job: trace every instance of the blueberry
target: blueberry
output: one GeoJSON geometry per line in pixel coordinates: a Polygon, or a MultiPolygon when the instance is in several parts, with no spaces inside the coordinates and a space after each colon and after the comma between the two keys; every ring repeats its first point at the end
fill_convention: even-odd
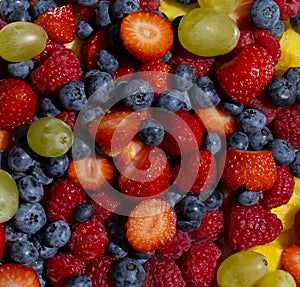
{"type": "Polygon", "coordinates": [[[268,29],[274,27],[278,21],[280,17],[280,13],[279,6],[272,0],[256,0],[251,4],[249,12],[250,18],[252,22],[257,28],[264,29],[268,29]]]}
{"type": "Polygon", "coordinates": [[[287,107],[293,105],[296,100],[296,93],[294,85],[288,80],[284,78],[273,78],[268,84],[266,90],[268,96],[272,104],[276,106],[283,107],[287,107]]]}
{"type": "Polygon", "coordinates": [[[223,100],[221,104],[223,109],[224,110],[226,114],[236,116],[240,114],[243,110],[244,109],[244,105],[237,102],[230,98],[227,98],[223,100]]]}
{"type": "Polygon", "coordinates": [[[14,11],[14,10],[19,9],[27,10],[30,6],[30,4],[28,0],[4,0],[0,1],[0,15],[1,15],[3,20],[7,20],[7,16],[14,11]]]}
{"type": "Polygon", "coordinates": [[[121,19],[129,14],[129,13],[137,11],[140,11],[140,6],[138,2],[134,0],[116,0],[113,5],[112,8],[112,14],[115,19],[121,19]]]}
{"type": "Polygon", "coordinates": [[[10,76],[15,78],[22,79],[26,79],[31,71],[33,69],[34,65],[33,61],[30,58],[29,60],[25,60],[20,62],[13,63],[9,63],[7,66],[8,72],[10,76]]]}
{"type": "Polygon", "coordinates": [[[65,222],[61,220],[60,220],[53,222],[48,225],[45,231],[45,237],[46,241],[50,246],[55,247],[61,247],[65,245],[68,241],[69,240],[71,235],[71,231],[69,225],[65,222]]]}
{"type": "Polygon", "coordinates": [[[110,1],[106,0],[101,0],[95,9],[95,23],[100,27],[105,27],[111,24],[112,22],[111,15],[110,17],[110,12],[112,8],[112,5],[110,1]]]}
{"type": "Polygon", "coordinates": [[[69,164],[69,159],[67,155],[65,154],[62,155],[57,157],[47,158],[45,161],[44,165],[45,173],[50,177],[61,177],[67,171],[69,164]]]}
{"type": "Polygon", "coordinates": [[[96,0],[74,0],[74,2],[81,6],[87,6],[87,7],[95,5],[98,1],[96,0]]]}
{"type": "Polygon", "coordinates": [[[41,258],[46,259],[53,257],[58,251],[58,247],[53,247],[48,245],[46,241],[44,230],[43,231],[39,231],[38,233],[34,235],[33,242],[33,243],[37,249],[41,258]]]}
{"type": "Polygon", "coordinates": [[[66,286],[67,287],[92,287],[92,281],[90,277],[88,275],[84,274],[78,274],[74,275],[67,281],[66,286]]]}
{"type": "MultiPolygon", "coordinates": [[[[169,50],[164,56],[160,58],[160,61],[166,63],[171,59],[173,55],[171,51],[169,50]]],[[[157,12],[161,12],[159,11],[155,11],[152,13],[157,12]]]]}
{"type": "Polygon", "coordinates": [[[11,243],[19,241],[28,241],[30,237],[30,234],[22,232],[21,232],[17,230],[14,227],[7,225],[4,228],[4,229],[6,240],[7,243],[11,243]]]}
{"type": "Polygon", "coordinates": [[[295,92],[298,102],[300,99],[300,67],[290,67],[283,75],[283,77],[290,81],[294,87],[295,88],[295,92]]]}
{"type": "Polygon", "coordinates": [[[123,258],[128,255],[128,249],[129,249],[127,245],[122,241],[118,242],[119,241],[110,241],[108,246],[108,250],[109,255],[115,258],[123,258]]]}
{"type": "Polygon", "coordinates": [[[289,164],[290,170],[293,175],[299,178],[300,178],[300,151],[297,151],[295,155],[295,157],[293,161],[289,164]]]}
{"type": "Polygon", "coordinates": [[[150,84],[147,82],[143,80],[139,79],[135,79],[128,82],[128,83],[124,88],[124,96],[126,96],[122,99],[123,105],[133,111],[140,111],[150,107],[153,101],[154,97],[154,93],[152,88],[150,84]]]}
{"type": "Polygon", "coordinates": [[[107,35],[107,41],[111,50],[117,52],[115,53],[121,54],[125,52],[126,50],[124,47],[124,46],[120,37],[120,25],[119,23],[115,23],[108,28],[107,35]]]}
{"type": "Polygon", "coordinates": [[[185,91],[191,88],[196,79],[195,72],[193,68],[189,65],[185,64],[180,64],[182,65],[177,66],[174,72],[173,82],[175,89],[182,91],[185,91]]]}
{"type": "Polygon", "coordinates": [[[174,35],[174,43],[178,42],[178,30],[179,24],[181,20],[183,17],[183,15],[179,15],[181,16],[178,16],[174,19],[173,20],[171,23],[172,28],[174,35]]]}
{"type": "Polygon", "coordinates": [[[260,197],[260,191],[252,191],[248,190],[243,187],[240,188],[234,191],[234,197],[238,204],[245,206],[249,206],[257,203],[260,197]]]}
{"type": "Polygon", "coordinates": [[[65,109],[75,111],[81,111],[83,108],[87,103],[87,97],[85,93],[85,90],[84,83],[80,81],[72,81],[63,85],[59,92],[59,97],[58,97],[61,104],[65,109]]]}
{"type": "Polygon", "coordinates": [[[271,141],[268,147],[272,152],[273,157],[277,165],[286,165],[292,163],[295,158],[296,154],[294,148],[290,143],[289,141],[281,139],[276,139],[272,141],[271,141]]]}
{"type": "Polygon", "coordinates": [[[14,216],[14,224],[19,231],[27,233],[33,234],[40,230],[46,223],[47,219],[44,208],[38,203],[21,203],[15,215],[14,216]]]}
{"type": "Polygon", "coordinates": [[[116,215],[108,222],[107,228],[109,235],[113,238],[118,240],[122,240],[126,238],[126,227],[127,217],[116,215]]]}
{"type": "Polygon", "coordinates": [[[183,5],[189,5],[197,2],[197,0],[176,0],[177,2],[183,5]]]}
{"type": "Polygon", "coordinates": [[[8,165],[8,163],[9,151],[0,151],[0,169],[7,170],[5,171],[10,171],[8,165]]]}
{"type": "Polygon", "coordinates": [[[217,153],[221,150],[222,146],[222,140],[220,136],[216,133],[207,133],[207,135],[204,142],[203,147],[208,150],[211,151],[212,154],[216,154],[217,153]]]}
{"type": "Polygon", "coordinates": [[[41,200],[44,194],[43,186],[36,178],[31,175],[27,175],[27,176],[21,178],[18,182],[18,188],[20,196],[24,201],[29,202],[37,202],[41,200]]]}
{"type": "Polygon", "coordinates": [[[263,128],[266,124],[266,117],[261,111],[254,109],[249,108],[242,111],[240,115],[238,117],[238,125],[241,130],[242,131],[249,135],[250,134],[255,132],[263,128]]]}
{"type": "Polygon", "coordinates": [[[187,220],[200,220],[205,216],[206,212],[206,207],[197,197],[193,196],[185,196],[179,203],[180,212],[183,217],[187,220]]]}
{"type": "Polygon", "coordinates": [[[90,106],[86,106],[79,114],[77,120],[80,124],[84,127],[88,126],[92,121],[101,116],[105,114],[103,109],[100,106],[96,105],[88,105],[90,106]]]}
{"type": "Polygon", "coordinates": [[[145,263],[151,258],[155,255],[155,252],[141,252],[136,250],[132,248],[129,250],[128,257],[137,261],[138,263],[143,264],[145,263]]]}
{"type": "Polygon", "coordinates": [[[52,100],[48,98],[43,98],[45,99],[41,100],[40,109],[40,114],[44,117],[57,117],[61,112],[61,111],[52,100]]]}
{"type": "Polygon", "coordinates": [[[165,132],[163,127],[158,121],[153,118],[150,118],[143,120],[140,125],[139,131],[138,131],[137,135],[141,141],[145,143],[148,146],[156,146],[160,144],[163,140],[165,132]]]}
{"type": "Polygon", "coordinates": [[[192,104],[191,102],[189,93],[187,91],[183,91],[185,92],[182,92],[183,96],[183,101],[182,110],[189,111],[193,110],[192,109],[192,104]]]}
{"type": "Polygon", "coordinates": [[[54,9],[58,7],[57,3],[53,0],[38,0],[40,1],[36,2],[32,8],[32,13],[35,18],[37,18],[48,11],[54,9]]]}
{"type": "Polygon", "coordinates": [[[44,259],[40,257],[34,262],[25,264],[27,266],[31,268],[39,275],[43,274],[45,265],[44,259]]]}
{"type": "Polygon", "coordinates": [[[163,12],[159,10],[154,10],[156,11],[152,11],[152,13],[160,16],[166,20],[169,21],[168,16],[163,12]]]}
{"type": "Polygon", "coordinates": [[[84,203],[77,206],[76,205],[74,216],[76,221],[79,222],[85,222],[89,220],[94,214],[94,209],[93,205],[85,203],[84,203]]]}
{"type": "Polygon", "coordinates": [[[300,11],[298,11],[296,15],[296,16],[290,18],[289,22],[292,28],[299,34],[300,34],[300,11]]]}
{"type": "Polygon", "coordinates": [[[184,98],[184,94],[180,91],[176,90],[168,90],[161,93],[159,98],[158,101],[157,105],[161,108],[175,113],[176,112],[182,109],[183,105],[184,98]]]}
{"type": "Polygon", "coordinates": [[[283,21],[279,20],[275,25],[275,26],[272,27],[268,29],[268,30],[278,38],[280,38],[285,30],[285,26],[283,21]]]}
{"type": "Polygon", "coordinates": [[[28,241],[17,241],[13,243],[12,243],[9,249],[9,255],[11,259],[17,263],[24,264],[29,264],[34,262],[38,260],[39,256],[39,253],[34,244],[28,241]]]}
{"type": "Polygon", "coordinates": [[[245,133],[238,131],[233,133],[227,138],[227,147],[230,148],[241,150],[247,150],[249,145],[249,137],[245,133]]]}
{"type": "Polygon", "coordinates": [[[10,151],[8,159],[8,167],[14,171],[25,172],[25,171],[29,170],[29,168],[33,166],[35,162],[32,158],[25,150],[23,146],[24,145],[15,145],[10,151]]]}
{"type": "Polygon", "coordinates": [[[40,162],[35,161],[31,170],[31,174],[42,184],[44,185],[48,185],[53,182],[54,179],[46,174],[40,162]]]}
{"type": "Polygon", "coordinates": [[[7,20],[8,23],[19,22],[29,22],[31,21],[31,17],[28,11],[24,9],[20,8],[16,9],[8,15],[7,20]]]}
{"type": "Polygon", "coordinates": [[[91,148],[85,141],[78,137],[75,137],[74,140],[72,147],[72,155],[71,155],[74,160],[79,160],[84,158],[90,155],[92,151],[91,148]]]}
{"type": "Polygon", "coordinates": [[[265,127],[260,130],[253,133],[254,134],[249,135],[249,148],[252,150],[256,151],[264,149],[267,144],[274,139],[274,138],[271,131],[266,127],[265,127]]]}
{"type": "Polygon", "coordinates": [[[186,220],[178,218],[177,223],[177,229],[181,230],[185,232],[191,232],[199,228],[201,224],[202,220],[186,220]]]}
{"type": "Polygon", "coordinates": [[[104,49],[103,49],[99,51],[97,55],[97,67],[101,70],[110,74],[116,71],[119,65],[118,61],[113,54],[108,51],[104,49]]]}
{"type": "Polygon", "coordinates": [[[76,34],[79,39],[84,40],[85,40],[91,36],[94,32],[95,31],[91,24],[89,24],[86,20],[82,20],[78,22],[76,26],[76,34]]]}
{"type": "Polygon", "coordinates": [[[189,92],[190,92],[191,98],[195,105],[199,106],[202,108],[208,108],[217,106],[220,102],[220,98],[217,92],[214,84],[212,80],[207,76],[204,76],[197,79],[189,92]]]}
{"type": "Polygon", "coordinates": [[[224,196],[223,195],[219,190],[214,190],[210,196],[205,200],[203,202],[206,207],[207,210],[214,210],[220,207],[223,203],[224,196]]]}
{"type": "Polygon", "coordinates": [[[13,140],[15,145],[24,144],[28,143],[27,142],[27,132],[30,126],[29,124],[25,125],[22,125],[18,127],[13,130],[13,140]]]}

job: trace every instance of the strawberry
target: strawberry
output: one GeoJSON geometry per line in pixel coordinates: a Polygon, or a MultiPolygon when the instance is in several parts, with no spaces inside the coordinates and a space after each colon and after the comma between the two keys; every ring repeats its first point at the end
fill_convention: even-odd
{"type": "Polygon", "coordinates": [[[182,156],[180,161],[175,165],[172,171],[172,176],[175,184],[181,189],[186,192],[197,194],[204,192],[211,189],[215,183],[217,178],[217,171],[216,162],[214,157],[212,153],[208,150],[199,150],[182,156]]]}
{"type": "Polygon", "coordinates": [[[123,80],[130,81],[132,74],[136,72],[139,64],[139,62],[131,56],[126,56],[128,57],[122,57],[118,58],[119,65],[116,71],[111,74],[112,78],[115,80],[123,80]]]}
{"type": "Polygon", "coordinates": [[[50,10],[46,12],[37,18],[34,22],[35,24],[39,25],[44,28],[48,35],[50,39],[58,43],[68,43],[74,40],[76,35],[76,23],[74,15],[73,7],[70,3],[50,10]]]}
{"type": "Polygon", "coordinates": [[[158,121],[163,125],[166,133],[162,142],[159,147],[172,156],[177,156],[198,150],[202,143],[203,136],[201,127],[199,123],[195,117],[187,111],[181,110],[175,113],[171,113],[159,110],[157,117],[158,121]]]}
{"type": "Polygon", "coordinates": [[[129,143],[135,135],[139,129],[140,124],[141,120],[139,114],[128,110],[115,110],[107,112],[105,115],[96,119],[89,124],[89,131],[105,154],[111,156],[115,156],[121,152],[129,143]]]}
{"type": "Polygon", "coordinates": [[[246,188],[252,191],[257,191],[261,190],[263,191],[270,190],[273,186],[276,180],[277,172],[275,164],[274,159],[270,150],[255,151],[245,150],[238,150],[230,148],[227,150],[224,168],[221,178],[221,182],[229,188],[234,190],[245,185],[246,188]]]}
{"type": "Polygon", "coordinates": [[[80,63],[77,57],[74,52],[70,49],[66,48],[55,48],[50,55],[41,66],[32,71],[29,78],[32,85],[34,89],[43,94],[46,94],[50,96],[57,96],[58,93],[61,87],[65,84],[72,81],[80,80],[83,73],[80,63]]]}
{"type": "Polygon", "coordinates": [[[133,12],[122,19],[120,30],[120,36],[123,44],[127,51],[137,59],[143,62],[149,62],[158,60],[166,54],[171,48],[173,44],[173,31],[170,22],[158,15],[150,12],[141,11],[137,12],[133,12]]]}
{"type": "Polygon", "coordinates": [[[137,204],[134,209],[130,212],[126,226],[127,229],[126,234],[127,239],[134,249],[143,252],[151,252],[162,247],[166,244],[170,242],[175,235],[176,231],[176,214],[174,210],[168,202],[161,199],[146,199],[137,204]]]}
{"type": "Polygon", "coordinates": [[[279,6],[280,12],[280,19],[283,20],[287,20],[292,17],[295,17],[300,8],[300,1],[298,0],[274,0],[277,4],[279,6]]]}
{"type": "Polygon", "coordinates": [[[24,265],[18,264],[4,264],[0,266],[0,286],[7,287],[5,286],[26,287],[40,287],[40,284],[39,279],[35,271],[31,268],[24,265]]]}
{"type": "Polygon", "coordinates": [[[37,97],[35,93],[29,85],[25,81],[17,79],[9,78],[0,82],[0,115],[1,113],[0,122],[0,129],[12,130],[22,125],[27,124],[32,120],[35,114],[37,103],[37,97]]]}
{"type": "Polygon", "coordinates": [[[1,261],[5,251],[6,243],[6,238],[3,226],[4,225],[0,224],[0,261],[1,261]]]}
{"type": "Polygon", "coordinates": [[[245,250],[258,245],[266,244],[276,239],[280,234],[282,230],[282,224],[280,219],[274,214],[270,211],[265,209],[261,206],[257,204],[249,206],[242,206],[238,205],[232,207],[230,214],[229,224],[229,228],[228,232],[226,236],[226,241],[229,247],[233,249],[238,251],[245,250]]]}
{"type": "Polygon", "coordinates": [[[73,183],[81,187],[86,190],[90,190],[95,191],[100,190],[104,187],[111,183],[114,175],[114,167],[113,163],[111,159],[105,155],[96,154],[95,156],[86,157],[82,159],[78,160],[72,160],[69,165],[68,170],[68,176],[73,183]]]}
{"type": "Polygon", "coordinates": [[[152,12],[158,10],[158,9],[160,5],[160,1],[158,0],[138,0],[137,3],[138,1],[141,10],[144,11],[152,12]]]}
{"type": "Polygon", "coordinates": [[[231,62],[223,64],[217,71],[217,77],[224,92],[238,102],[242,104],[246,105],[253,99],[260,94],[274,75],[274,69],[275,65],[272,57],[262,46],[256,45],[248,45],[243,47],[240,52],[231,62]]]}
{"type": "Polygon", "coordinates": [[[284,270],[285,270],[291,274],[295,280],[298,287],[300,284],[300,244],[298,243],[292,243],[285,247],[285,248],[282,253],[281,258],[281,262],[284,270]]]}

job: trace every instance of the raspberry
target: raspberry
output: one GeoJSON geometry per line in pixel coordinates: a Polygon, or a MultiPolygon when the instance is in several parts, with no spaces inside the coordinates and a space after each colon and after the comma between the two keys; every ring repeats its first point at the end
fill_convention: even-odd
{"type": "Polygon", "coordinates": [[[77,116],[75,112],[73,111],[64,111],[58,115],[58,118],[64,122],[73,130],[74,130],[76,119],[77,116]]]}
{"type": "Polygon", "coordinates": [[[100,258],[106,250],[108,244],[108,240],[106,231],[102,223],[94,219],[85,222],[77,225],[70,238],[69,245],[73,253],[80,258],[90,262],[91,261],[100,258]]]}
{"type": "Polygon", "coordinates": [[[283,20],[287,20],[292,17],[294,17],[296,16],[298,11],[300,8],[300,1],[298,0],[274,0],[277,4],[279,6],[280,12],[280,19],[283,20]]]}
{"type": "Polygon", "coordinates": [[[210,240],[214,241],[218,239],[223,231],[224,229],[224,219],[223,212],[219,209],[214,210],[208,211],[202,220],[200,227],[194,231],[190,233],[190,236],[192,240],[196,240],[200,242],[205,242],[210,240]]]}
{"type": "Polygon", "coordinates": [[[144,267],[146,272],[146,277],[143,283],[142,287],[169,287],[167,286],[186,287],[186,284],[183,279],[179,268],[176,264],[175,261],[170,258],[163,256],[159,258],[155,256],[148,260],[144,267]]]}
{"type": "Polygon", "coordinates": [[[85,191],[81,188],[72,183],[71,181],[66,178],[60,178],[50,185],[50,200],[48,204],[47,213],[49,217],[50,221],[62,220],[68,223],[74,222],[74,217],[75,207],[81,204],[86,202],[86,195],[85,191]]]}
{"type": "Polygon", "coordinates": [[[300,240],[300,207],[299,209],[296,213],[294,219],[294,232],[298,240],[300,240]]]}
{"type": "Polygon", "coordinates": [[[176,234],[175,235],[170,243],[165,245],[157,251],[160,256],[165,256],[173,259],[177,259],[182,256],[183,252],[187,252],[189,249],[191,245],[191,238],[190,238],[188,233],[180,230],[176,230],[176,234]]]}
{"type": "Polygon", "coordinates": [[[47,262],[47,274],[51,282],[54,287],[61,287],[66,286],[66,282],[74,275],[84,273],[85,271],[85,262],[82,260],[70,254],[57,253],[54,257],[49,258],[47,262]]]}
{"type": "Polygon", "coordinates": [[[270,211],[257,204],[250,206],[233,206],[230,215],[229,230],[226,239],[228,245],[231,248],[239,251],[249,249],[249,248],[268,243],[276,239],[280,234],[283,228],[280,219],[276,218],[278,217],[270,211]]]}
{"type": "Polygon", "coordinates": [[[180,267],[182,274],[183,278],[186,282],[189,287],[214,287],[216,284],[216,273],[218,268],[220,264],[222,253],[220,249],[217,245],[210,241],[204,243],[197,243],[193,244],[189,251],[183,256],[180,263],[180,267]]]}
{"type": "Polygon", "coordinates": [[[291,197],[293,193],[295,183],[293,175],[290,172],[286,166],[278,166],[277,169],[277,178],[275,183],[273,187],[270,191],[263,193],[263,197],[261,201],[261,203],[266,209],[270,209],[275,208],[287,203],[291,197]]]}

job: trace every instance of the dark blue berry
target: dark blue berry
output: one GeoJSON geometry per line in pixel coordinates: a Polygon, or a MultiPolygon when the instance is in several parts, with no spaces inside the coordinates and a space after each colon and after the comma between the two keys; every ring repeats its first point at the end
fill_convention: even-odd
{"type": "Polygon", "coordinates": [[[254,133],[249,135],[249,149],[256,151],[264,149],[267,144],[274,139],[274,138],[271,131],[266,127],[265,127],[260,130],[255,132],[254,133]]]}
{"type": "Polygon", "coordinates": [[[163,140],[165,132],[163,127],[158,121],[153,118],[150,118],[146,119],[141,122],[139,130],[137,134],[140,140],[149,146],[156,146],[160,144],[163,140]]]}
{"type": "Polygon", "coordinates": [[[184,98],[184,94],[180,91],[176,90],[168,90],[161,93],[161,94],[158,100],[158,101],[157,105],[161,108],[175,113],[176,112],[182,109],[183,105],[184,98]]]}
{"type": "Polygon", "coordinates": [[[128,253],[129,249],[127,244],[122,241],[118,242],[119,241],[110,241],[108,246],[108,250],[109,255],[115,258],[123,258],[128,255],[128,253]]]}
{"type": "Polygon", "coordinates": [[[294,87],[295,89],[295,93],[298,101],[299,99],[300,101],[300,67],[291,67],[284,73],[283,77],[290,81],[294,87]]]}
{"type": "Polygon", "coordinates": [[[37,202],[41,200],[44,194],[43,186],[36,178],[31,175],[27,175],[27,176],[21,178],[18,182],[18,186],[19,194],[22,199],[27,202],[37,202]]]}
{"type": "Polygon", "coordinates": [[[8,23],[19,22],[29,22],[31,21],[31,17],[28,11],[27,10],[18,8],[19,9],[16,9],[11,13],[8,15],[7,20],[8,23]]]}
{"type": "Polygon", "coordinates": [[[81,6],[87,6],[87,7],[95,5],[98,1],[96,0],[74,0],[74,2],[81,6]]]}
{"type": "Polygon", "coordinates": [[[189,92],[190,92],[191,98],[195,105],[199,106],[202,108],[208,108],[217,106],[220,102],[220,98],[216,90],[215,86],[213,82],[209,77],[205,76],[204,76],[197,79],[189,92]]]}
{"type": "Polygon", "coordinates": [[[112,8],[112,14],[115,19],[121,19],[129,14],[129,13],[137,11],[140,11],[140,6],[138,2],[134,0],[116,0],[113,5],[112,8]]]}
{"type": "Polygon", "coordinates": [[[133,111],[140,111],[150,107],[152,104],[154,97],[154,93],[152,88],[150,84],[147,82],[143,80],[138,79],[134,79],[129,82],[128,83],[124,88],[124,96],[126,96],[122,99],[123,105],[133,111]]]}
{"type": "Polygon", "coordinates": [[[133,259],[137,261],[138,263],[143,264],[145,263],[151,258],[155,255],[155,252],[141,252],[136,250],[132,248],[130,248],[128,255],[128,257],[133,259]]]}
{"type": "Polygon", "coordinates": [[[39,253],[34,244],[28,241],[17,241],[13,243],[12,243],[9,249],[9,255],[12,260],[17,263],[24,264],[29,264],[34,262],[38,260],[39,256],[39,253]]]}
{"type": "Polygon", "coordinates": [[[110,74],[116,71],[119,65],[118,61],[113,54],[104,49],[103,49],[99,51],[97,55],[97,67],[101,70],[110,74]]]}
{"type": "Polygon", "coordinates": [[[181,230],[185,232],[191,232],[199,228],[201,224],[202,220],[186,220],[179,218],[178,217],[177,224],[177,229],[181,230]]]}
{"type": "Polygon", "coordinates": [[[8,162],[9,151],[0,151],[0,169],[2,169],[8,171],[9,171],[8,162]]]}
{"type": "Polygon", "coordinates": [[[291,106],[296,100],[296,93],[294,85],[288,80],[284,78],[273,78],[269,83],[266,89],[267,94],[272,104],[276,106],[283,107],[291,106]]]}
{"type": "Polygon", "coordinates": [[[88,275],[84,274],[78,274],[74,275],[67,281],[66,286],[67,287],[92,287],[92,281],[90,277],[88,275]]]}
{"type": "Polygon", "coordinates": [[[65,109],[75,111],[81,111],[83,108],[87,103],[87,97],[85,91],[84,83],[80,81],[72,81],[63,85],[59,92],[59,97],[58,97],[61,104],[65,109]]]}
{"type": "Polygon", "coordinates": [[[226,114],[236,116],[240,114],[243,110],[244,109],[244,105],[237,102],[230,98],[225,98],[221,103],[222,107],[226,114]]]}
{"type": "Polygon", "coordinates": [[[61,111],[52,100],[48,98],[44,98],[41,102],[40,107],[40,114],[44,117],[57,117],[61,112],[61,111]]]}
{"type": "Polygon", "coordinates": [[[107,228],[109,235],[118,240],[122,240],[126,238],[126,227],[127,217],[116,215],[108,222],[107,228]]]}
{"type": "Polygon", "coordinates": [[[234,197],[238,204],[245,206],[249,206],[257,203],[260,197],[260,193],[261,192],[257,191],[256,192],[248,190],[243,187],[240,188],[234,191],[234,197]]]}
{"type": "Polygon", "coordinates": [[[171,23],[172,28],[174,35],[174,43],[178,42],[178,30],[179,24],[181,20],[184,17],[181,15],[179,16],[177,16],[171,23]]]}
{"type": "Polygon", "coordinates": [[[250,134],[255,132],[263,128],[266,124],[266,117],[261,111],[254,109],[249,108],[242,111],[240,115],[238,117],[238,125],[241,130],[242,131],[249,135],[250,134]]]}
{"type": "Polygon", "coordinates": [[[78,22],[76,26],[76,34],[79,39],[84,40],[85,40],[91,36],[94,32],[95,31],[91,24],[89,24],[86,20],[82,20],[78,22]]]}
{"type": "Polygon", "coordinates": [[[71,156],[74,160],[79,160],[84,158],[90,155],[92,151],[90,146],[82,139],[79,137],[75,137],[74,140],[72,147],[71,156]]]}
{"type": "Polygon", "coordinates": [[[183,5],[189,5],[197,2],[197,0],[176,0],[177,2],[183,5]]]}
{"type": "Polygon", "coordinates": [[[271,141],[268,147],[272,152],[273,157],[275,161],[278,165],[286,165],[292,163],[295,158],[296,154],[294,148],[290,143],[289,141],[281,139],[276,139],[272,141],[271,141]]]}
{"type": "Polygon", "coordinates": [[[38,251],[41,258],[46,259],[53,257],[58,251],[58,247],[49,246],[46,241],[44,230],[43,230],[34,235],[33,242],[38,251]]]}
{"type": "Polygon", "coordinates": [[[293,161],[289,164],[290,170],[293,175],[299,178],[300,178],[300,153],[298,150],[295,155],[295,157],[293,161]]]}
{"type": "Polygon", "coordinates": [[[25,264],[27,266],[31,268],[39,275],[43,274],[45,265],[44,259],[40,257],[34,262],[25,264]]]}
{"type": "Polygon", "coordinates": [[[221,150],[222,146],[222,140],[220,136],[216,133],[208,133],[205,139],[203,146],[206,149],[212,152],[212,154],[216,154],[217,153],[221,150]]]}
{"type": "Polygon", "coordinates": [[[65,154],[62,155],[57,157],[47,158],[44,163],[44,165],[45,173],[50,177],[61,177],[66,171],[69,165],[69,159],[67,155],[65,154]]]}
{"type": "Polygon", "coordinates": [[[300,34],[300,11],[298,11],[298,14],[297,12],[296,16],[290,18],[289,22],[292,28],[299,34],[300,34]]]}
{"type": "Polygon", "coordinates": [[[192,104],[191,102],[189,93],[187,91],[183,91],[185,92],[182,92],[183,96],[183,101],[182,110],[189,111],[193,110],[192,109],[192,104]]]}
{"type": "Polygon", "coordinates": [[[210,196],[205,200],[203,202],[206,207],[207,210],[214,210],[220,207],[223,203],[224,196],[223,195],[219,190],[214,190],[210,196]]]}
{"type": "MultiPolygon", "coordinates": [[[[164,56],[160,58],[160,62],[161,61],[165,63],[169,61],[172,57],[172,55],[173,55],[171,51],[168,51],[164,56]]],[[[159,11],[155,11],[152,13],[157,12],[159,11]]]]}
{"type": "Polygon", "coordinates": [[[31,170],[31,174],[42,184],[44,185],[48,185],[53,182],[54,179],[46,174],[43,168],[41,163],[36,161],[35,161],[31,170]]]}
{"type": "Polygon", "coordinates": [[[11,243],[19,241],[28,241],[31,235],[27,233],[22,232],[15,230],[15,228],[11,226],[7,225],[4,228],[4,229],[6,240],[7,243],[11,243]]]}
{"type": "Polygon", "coordinates": [[[26,79],[31,71],[33,69],[34,65],[33,61],[30,58],[29,60],[25,60],[20,62],[13,63],[9,63],[7,66],[8,72],[10,76],[15,78],[22,79],[26,79]]]}
{"type": "Polygon", "coordinates": [[[71,230],[69,225],[65,222],[61,220],[60,220],[53,222],[48,225],[45,231],[45,237],[46,241],[50,246],[55,247],[61,247],[65,245],[69,240],[71,235],[71,230]]]}
{"type": "Polygon", "coordinates": [[[39,281],[40,285],[40,287],[45,287],[46,285],[46,281],[44,279],[42,274],[37,274],[38,276],[39,281]]]}
{"type": "Polygon", "coordinates": [[[119,23],[115,23],[108,28],[107,35],[107,41],[112,51],[114,51],[119,54],[123,53],[127,50],[124,47],[124,46],[120,37],[120,25],[119,23]]]}
{"type": "Polygon", "coordinates": [[[58,7],[57,3],[53,0],[38,0],[40,1],[36,2],[32,8],[32,13],[35,18],[37,18],[48,11],[54,9],[58,7]]]}
{"type": "Polygon", "coordinates": [[[227,139],[227,147],[230,148],[241,150],[247,150],[249,145],[249,137],[244,133],[239,131],[231,134],[227,139]]]}
{"type": "Polygon", "coordinates": [[[101,0],[95,9],[95,23],[100,27],[105,27],[111,24],[112,22],[111,15],[110,17],[110,12],[112,8],[112,5],[110,1],[106,0],[101,0]]]}
{"type": "Polygon", "coordinates": [[[285,26],[283,21],[279,20],[275,25],[275,26],[268,29],[268,30],[278,38],[280,38],[285,30],[285,26]]]}
{"type": "Polygon", "coordinates": [[[13,130],[13,140],[15,145],[24,144],[28,143],[27,142],[27,132],[30,126],[29,123],[28,125],[24,125],[20,126],[13,130]]]}
{"type": "Polygon", "coordinates": [[[32,158],[25,150],[23,146],[24,145],[15,145],[10,151],[8,159],[8,165],[11,170],[19,172],[23,172],[28,170],[29,168],[33,166],[35,162],[32,158]]]}
{"type": "Polygon", "coordinates": [[[177,66],[174,72],[173,82],[175,89],[182,91],[185,91],[191,88],[196,79],[195,72],[193,68],[189,65],[185,64],[180,64],[182,65],[177,66]]]}
{"type": "Polygon", "coordinates": [[[91,105],[84,107],[84,108],[79,114],[77,120],[81,125],[81,126],[85,127],[89,125],[89,123],[90,123],[97,118],[105,114],[103,109],[100,106],[96,105],[91,105]]]}
{"type": "Polygon", "coordinates": [[[273,0],[255,0],[250,7],[249,14],[252,22],[257,28],[264,29],[268,29],[274,27],[279,20],[280,16],[280,12],[279,7],[273,0]]]}
{"type": "Polygon", "coordinates": [[[2,18],[2,19],[6,21],[9,14],[13,12],[14,10],[19,9],[27,10],[30,6],[30,4],[28,0],[4,0],[0,1],[0,14],[2,18]]]}
{"type": "Polygon", "coordinates": [[[77,206],[76,206],[75,210],[74,217],[77,222],[85,222],[89,220],[94,214],[94,209],[93,205],[85,203],[84,203],[77,206]]]}
{"type": "Polygon", "coordinates": [[[206,212],[206,206],[195,196],[186,196],[180,201],[179,206],[181,215],[187,220],[200,220],[205,216],[206,212]]]}
{"type": "Polygon", "coordinates": [[[166,20],[169,21],[168,16],[163,12],[159,10],[156,10],[152,12],[152,13],[160,16],[166,20]]]}
{"type": "Polygon", "coordinates": [[[14,224],[19,231],[27,233],[33,234],[40,230],[46,223],[47,219],[44,208],[38,203],[21,203],[15,215],[14,216],[14,224]]]}

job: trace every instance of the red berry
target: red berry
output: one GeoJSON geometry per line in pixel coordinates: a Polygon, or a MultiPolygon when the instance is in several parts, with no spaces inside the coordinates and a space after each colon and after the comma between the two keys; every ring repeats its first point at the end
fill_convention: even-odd
{"type": "Polygon", "coordinates": [[[283,20],[287,20],[292,17],[295,17],[300,8],[300,1],[298,0],[274,0],[277,4],[279,6],[280,12],[280,19],[283,20]]]}
{"type": "Polygon", "coordinates": [[[282,253],[281,258],[281,262],[284,270],[285,270],[291,274],[294,278],[296,282],[297,286],[299,286],[300,284],[300,244],[298,243],[293,243],[287,246],[286,246],[282,253]]]}
{"type": "Polygon", "coordinates": [[[76,119],[77,116],[75,112],[73,111],[64,111],[60,113],[57,117],[64,122],[73,130],[74,130],[76,119]]]}
{"type": "Polygon", "coordinates": [[[5,251],[6,243],[6,238],[3,226],[4,225],[0,224],[0,261],[1,261],[5,251]]]}
{"type": "Polygon", "coordinates": [[[158,10],[160,3],[160,1],[158,0],[138,0],[139,5],[141,10],[143,11],[147,11],[150,12],[158,10]]]}

